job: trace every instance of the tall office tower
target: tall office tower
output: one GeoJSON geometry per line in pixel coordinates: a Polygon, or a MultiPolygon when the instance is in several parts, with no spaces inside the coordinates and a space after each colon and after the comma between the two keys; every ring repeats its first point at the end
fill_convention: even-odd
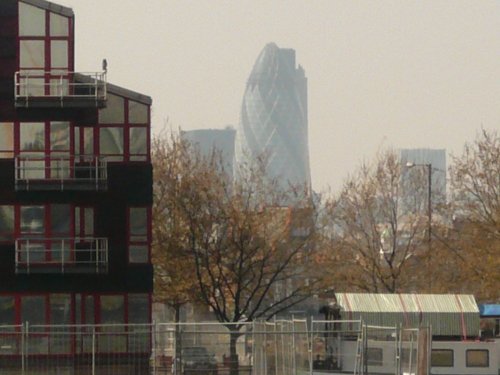
{"type": "Polygon", "coordinates": [[[258,57],[247,82],[242,104],[239,126],[237,130],[235,144],[235,177],[241,172],[242,166],[262,156],[266,162],[266,171],[269,177],[278,179],[281,186],[286,189],[291,185],[302,185],[310,189],[311,184],[309,160],[308,139],[307,102],[307,81],[304,70],[301,66],[296,67],[295,50],[279,48],[274,42],[266,45],[258,57]]]}
{"type": "MultiPolygon", "coordinates": [[[[438,205],[446,202],[446,149],[434,149],[422,148],[420,149],[400,149],[400,157],[401,163],[405,168],[403,174],[403,178],[408,182],[412,176],[415,177],[417,173],[424,174],[421,176],[428,176],[428,169],[430,164],[431,170],[431,196],[432,206],[434,209],[438,205]]],[[[428,209],[427,198],[429,197],[424,194],[416,201],[411,188],[406,187],[404,190],[405,200],[407,203],[413,200],[417,205],[423,209],[428,209]]],[[[420,183],[428,184],[428,178],[419,178],[420,183]]],[[[413,209],[406,204],[405,204],[405,209],[413,209]]],[[[427,192],[428,186],[421,190],[427,192]]]]}
{"type": "Polygon", "coordinates": [[[150,257],[152,189],[152,165],[150,159],[150,97],[106,82],[106,65],[103,61],[103,71],[92,74],[74,72],[75,20],[72,9],[43,0],[0,0],[0,308],[0,326],[17,326],[11,332],[19,332],[21,324],[29,323],[29,331],[38,337],[24,335],[27,351],[14,336],[6,349],[15,367],[15,359],[35,353],[39,359],[30,361],[30,372],[47,372],[34,365],[39,360],[48,366],[59,357],[57,372],[88,372],[88,366],[99,366],[93,359],[110,354],[124,359],[123,365],[138,369],[134,374],[147,373],[150,354],[149,337],[139,343],[125,336],[89,337],[81,326],[102,334],[107,329],[94,326],[114,324],[115,332],[131,335],[132,326],[151,322],[151,305],[153,273],[150,257]],[[88,358],[92,347],[92,361],[77,362],[83,357],[88,358]],[[59,328],[42,328],[50,325],[64,325],[59,328]],[[65,338],[55,333],[65,331],[65,338]]]}
{"type": "Polygon", "coordinates": [[[182,131],[182,137],[188,140],[199,149],[202,154],[208,156],[212,151],[216,150],[221,153],[222,160],[224,168],[229,178],[232,179],[234,153],[235,131],[236,130],[229,126],[223,129],[201,129],[186,131],[182,131]]]}

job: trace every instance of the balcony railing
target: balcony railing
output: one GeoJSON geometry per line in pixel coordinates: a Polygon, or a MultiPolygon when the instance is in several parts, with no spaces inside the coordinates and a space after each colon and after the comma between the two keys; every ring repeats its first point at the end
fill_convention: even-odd
{"type": "Polygon", "coordinates": [[[34,190],[103,190],[107,189],[107,161],[102,157],[88,155],[68,156],[60,156],[30,155],[28,156],[19,156],[15,157],[15,189],[18,191],[23,190],[27,191],[34,190]]]}
{"type": "Polygon", "coordinates": [[[60,107],[96,107],[100,108],[105,106],[107,94],[106,72],[79,73],[73,72],[63,72],[59,73],[52,71],[45,72],[23,71],[19,71],[15,73],[14,82],[14,89],[15,103],[16,107],[43,107],[47,108],[60,107]],[[82,82],[75,79],[76,75],[89,78],[82,82]]]}
{"type": "Polygon", "coordinates": [[[97,273],[107,273],[108,269],[108,242],[106,238],[99,238],[87,237],[81,238],[78,237],[74,238],[31,238],[17,239],[15,243],[15,267],[16,273],[97,273]]]}

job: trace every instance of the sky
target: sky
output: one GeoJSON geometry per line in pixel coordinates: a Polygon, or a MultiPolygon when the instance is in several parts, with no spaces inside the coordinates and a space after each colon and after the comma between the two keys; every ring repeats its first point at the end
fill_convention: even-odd
{"type": "Polygon", "coordinates": [[[247,78],[259,53],[268,42],[275,42],[279,47],[296,49],[297,62],[304,67],[308,79],[309,145],[313,189],[338,191],[349,174],[354,172],[361,162],[373,159],[378,151],[387,148],[445,148],[448,154],[460,155],[465,142],[472,142],[480,128],[500,130],[500,1],[496,0],[377,0],[196,0],[54,0],[59,4],[73,8],[76,19],[76,71],[99,71],[103,57],[108,60],[108,82],[151,96],[153,100],[152,124],[155,134],[167,124],[175,129],[221,128],[238,124],[241,104],[247,78]]]}

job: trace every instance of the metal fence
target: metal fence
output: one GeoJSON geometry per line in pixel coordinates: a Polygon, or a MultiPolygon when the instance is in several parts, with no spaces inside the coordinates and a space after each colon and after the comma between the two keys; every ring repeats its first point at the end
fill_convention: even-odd
{"type": "Polygon", "coordinates": [[[323,321],[290,319],[265,322],[223,324],[217,323],[161,323],[138,325],[32,325],[0,326],[0,374],[22,374],[113,375],[123,374],[186,375],[312,375],[341,373],[364,374],[372,373],[387,374],[413,374],[426,375],[425,367],[428,348],[429,332],[425,330],[367,326],[358,321],[323,321]]]}

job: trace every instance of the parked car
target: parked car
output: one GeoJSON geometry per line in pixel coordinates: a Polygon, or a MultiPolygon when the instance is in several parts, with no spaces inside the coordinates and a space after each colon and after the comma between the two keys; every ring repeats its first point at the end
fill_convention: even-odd
{"type": "Polygon", "coordinates": [[[214,355],[208,352],[208,350],[204,347],[200,347],[189,347],[183,348],[181,352],[182,374],[185,375],[217,375],[217,362],[214,355]]]}

